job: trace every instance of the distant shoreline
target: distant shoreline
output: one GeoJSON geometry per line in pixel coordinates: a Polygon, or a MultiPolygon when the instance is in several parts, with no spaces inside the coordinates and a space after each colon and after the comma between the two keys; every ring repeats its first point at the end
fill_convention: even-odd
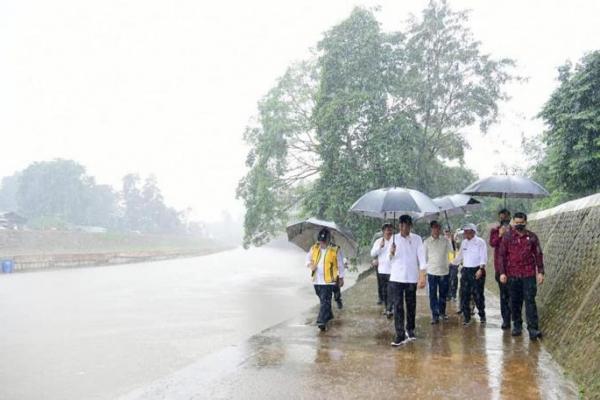
{"type": "Polygon", "coordinates": [[[0,231],[0,260],[14,260],[14,272],[21,272],[93,266],[107,266],[181,258],[196,257],[232,249],[232,245],[226,245],[207,238],[185,235],[160,235],[109,233],[94,233],[59,231],[0,231]]]}

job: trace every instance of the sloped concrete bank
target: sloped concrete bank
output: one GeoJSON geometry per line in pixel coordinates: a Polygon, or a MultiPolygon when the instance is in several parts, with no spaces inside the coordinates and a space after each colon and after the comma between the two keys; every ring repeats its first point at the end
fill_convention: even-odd
{"type": "Polygon", "coordinates": [[[538,289],[538,298],[541,326],[545,334],[544,342],[555,358],[568,372],[579,385],[582,397],[593,399],[600,399],[600,193],[530,215],[529,227],[540,236],[545,258],[546,280],[538,289]]]}

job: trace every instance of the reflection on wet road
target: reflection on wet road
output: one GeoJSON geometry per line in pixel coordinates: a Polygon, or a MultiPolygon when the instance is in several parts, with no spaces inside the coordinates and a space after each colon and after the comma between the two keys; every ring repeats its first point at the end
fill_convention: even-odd
{"type": "MultiPolygon", "coordinates": [[[[578,398],[573,384],[565,380],[561,371],[540,343],[530,342],[527,337],[514,338],[499,328],[499,310],[494,297],[489,292],[487,301],[488,323],[485,327],[476,322],[465,329],[454,314],[448,322],[433,327],[429,325],[428,304],[424,291],[418,294],[417,340],[401,348],[391,348],[389,344],[393,338],[393,323],[381,316],[379,307],[374,305],[375,277],[370,276],[347,292],[345,310],[337,313],[330,330],[319,334],[314,324],[314,310],[256,335],[242,345],[230,348],[198,362],[179,372],[129,394],[123,399],[323,399],[327,398],[352,399],[395,399],[405,397],[420,399],[561,399],[578,398]]],[[[455,311],[454,303],[449,310],[455,311]]]]}
{"type": "Polygon", "coordinates": [[[111,399],[180,369],[222,348],[242,342],[252,335],[300,313],[318,301],[311,286],[308,271],[303,267],[305,253],[286,243],[245,251],[241,249],[196,258],[117,266],[16,274],[0,276],[0,399],[68,400],[73,399],[111,399]]]}

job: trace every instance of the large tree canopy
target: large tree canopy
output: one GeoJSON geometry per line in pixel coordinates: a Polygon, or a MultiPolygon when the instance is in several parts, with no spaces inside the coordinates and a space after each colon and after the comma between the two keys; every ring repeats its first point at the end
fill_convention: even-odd
{"type": "Polygon", "coordinates": [[[550,206],[560,202],[600,191],[600,50],[587,55],[574,67],[569,63],[559,68],[559,85],[541,111],[540,115],[546,123],[547,129],[542,136],[542,141],[545,148],[541,154],[541,161],[535,166],[535,177],[554,194],[551,198],[543,202],[540,206],[550,206]]]}
{"type": "Polygon", "coordinates": [[[497,60],[480,52],[480,46],[466,26],[467,13],[452,11],[445,2],[431,1],[420,18],[413,18],[404,32],[383,32],[373,12],[362,8],[355,9],[348,18],[324,34],[312,59],[291,66],[275,86],[259,103],[257,120],[247,128],[245,138],[251,147],[247,160],[249,171],[239,184],[238,195],[244,200],[247,211],[245,219],[245,245],[264,243],[283,226],[291,214],[314,215],[350,225],[364,240],[372,234],[372,225],[348,214],[349,205],[367,190],[387,186],[407,186],[421,190],[433,196],[461,190],[474,178],[473,173],[462,166],[465,143],[463,137],[464,129],[478,123],[483,131],[497,119],[497,103],[506,98],[502,86],[512,78],[508,71],[513,62],[506,59],[497,60]],[[459,162],[457,167],[447,167],[447,161],[459,162]]]}

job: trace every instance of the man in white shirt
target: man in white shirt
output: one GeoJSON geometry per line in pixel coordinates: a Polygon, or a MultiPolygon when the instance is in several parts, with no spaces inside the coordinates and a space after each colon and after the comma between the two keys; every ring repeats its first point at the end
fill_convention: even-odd
{"type": "Polygon", "coordinates": [[[463,325],[469,325],[471,316],[470,303],[470,299],[473,298],[478,311],[481,323],[486,323],[484,290],[485,284],[485,267],[487,263],[487,245],[485,241],[476,235],[477,229],[474,224],[469,223],[463,226],[464,238],[461,244],[459,252],[452,263],[453,265],[464,264],[461,271],[460,288],[460,297],[461,309],[464,320],[463,325]]]}
{"type": "Polygon", "coordinates": [[[412,219],[409,215],[401,215],[399,222],[399,229],[400,233],[393,236],[392,243],[390,250],[391,269],[389,286],[394,306],[394,320],[396,336],[391,346],[400,346],[415,338],[416,291],[417,287],[424,288],[426,276],[426,264],[422,238],[415,234],[411,233],[412,219]],[[406,302],[406,322],[404,305],[406,302]]]}
{"type": "Polygon", "coordinates": [[[430,224],[431,232],[431,236],[424,241],[425,255],[427,266],[427,275],[430,303],[430,307],[432,314],[432,324],[438,324],[440,319],[447,320],[446,309],[446,301],[449,284],[449,268],[448,255],[452,250],[452,245],[450,241],[441,235],[441,227],[438,221],[433,220],[430,224]]]}
{"type": "Polygon", "coordinates": [[[393,316],[391,299],[388,292],[391,269],[391,261],[389,256],[389,252],[392,242],[393,228],[392,224],[387,223],[382,226],[383,235],[381,239],[377,239],[374,243],[370,253],[371,257],[377,258],[377,269],[379,292],[380,297],[383,301],[384,307],[384,313],[389,319],[393,316]]]}
{"type": "Polygon", "coordinates": [[[344,283],[344,271],[343,254],[339,247],[330,244],[331,234],[328,229],[324,228],[318,233],[318,241],[308,252],[306,258],[306,265],[311,271],[315,291],[320,301],[320,308],[317,320],[317,325],[320,330],[325,332],[327,324],[333,317],[331,302],[334,285],[338,284],[341,289],[344,283]]]}

